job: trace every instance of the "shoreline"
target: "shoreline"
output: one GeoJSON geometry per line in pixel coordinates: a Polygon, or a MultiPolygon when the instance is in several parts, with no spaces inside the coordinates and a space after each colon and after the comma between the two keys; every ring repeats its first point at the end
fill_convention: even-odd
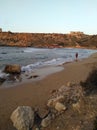
{"type": "Polygon", "coordinates": [[[73,82],[78,83],[82,80],[85,80],[91,70],[97,66],[97,53],[95,53],[88,58],[81,60],[80,60],[76,62],[72,62],[67,64],[63,64],[64,69],[61,71],[48,75],[41,80],[38,80],[38,81],[21,84],[16,87],[11,87],[8,89],[0,89],[0,130],[4,130],[5,129],[9,130],[13,130],[13,126],[11,120],[10,121],[10,116],[13,110],[17,108],[17,106],[26,105],[36,108],[37,106],[40,110],[46,106],[46,103],[49,97],[52,90],[55,90],[59,88],[63,85],[65,85],[69,82],[73,82]]]}
{"type": "MultiPolygon", "coordinates": [[[[69,62],[69,61],[62,64],[63,65],[59,65],[53,66],[54,65],[50,66],[45,66],[34,70],[30,72],[23,72],[21,75],[21,79],[23,80],[19,81],[13,81],[9,82],[5,81],[2,85],[1,83],[0,89],[8,89],[12,87],[16,87],[20,86],[24,84],[29,84],[35,82],[40,81],[51,75],[56,74],[59,72],[63,71],[63,70],[67,68],[64,68],[70,64],[71,64],[78,61],[74,60],[72,61],[69,62]]],[[[78,62],[83,60],[88,58],[82,58],[84,59],[79,59],[78,62]]]]}
{"type": "MultiPolygon", "coordinates": [[[[16,78],[15,80],[8,80],[7,82],[7,80],[3,83],[0,85],[0,89],[5,89],[7,88],[20,86],[20,85],[29,83],[34,82],[36,82],[42,80],[48,76],[61,71],[64,69],[65,69],[65,65],[68,64],[68,66],[71,62],[72,63],[76,62],[76,59],[73,59],[75,60],[64,62],[63,64],[59,65],[51,65],[45,66],[35,69],[31,71],[22,72],[19,77],[19,79],[16,78]]],[[[85,58],[81,58],[77,60],[80,61],[81,61],[88,58],[92,55],[96,53],[96,52],[92,54],[91,55],[85,58]]]]}
{"type": "Polygon", "coordinates": [[[0,87],[0,89],[7,89],[8,88],[9,89],[11,87],[18,87],[16,86],[29,83],[36,82],[42,80],[46,77],[55,73],[62,71],[64,68],[61,64],[60,66],[48,66],[40,68],[28,73],[22,73],[21,75],[22,81],[13,82],[15,81],[9,82],[9,83],[5,81],[0,87]]]}

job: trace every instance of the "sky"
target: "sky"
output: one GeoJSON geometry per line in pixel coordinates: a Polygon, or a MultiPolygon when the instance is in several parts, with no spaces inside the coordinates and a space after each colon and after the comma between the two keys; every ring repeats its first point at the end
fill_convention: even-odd
{"type": "Polygon", "coordinates": [[[71,31],[81,31],[85,33],[86,34],[97,34],[97,0],[0,0],[0,29],[1,27],[3,31],[22,32],[42,33],[61,33],[65,34],[70,32],[71,31]]]}

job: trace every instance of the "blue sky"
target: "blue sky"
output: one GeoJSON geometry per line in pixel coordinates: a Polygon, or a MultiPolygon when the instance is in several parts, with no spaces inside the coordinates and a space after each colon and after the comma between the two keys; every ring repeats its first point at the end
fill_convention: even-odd
{"type": "Polygon", "coordinates": [[[0,0],[0,28],[4,29],[2,30],[4,31],[21,32],[49,33],[68,33],[71,31],[82,31],[87,34],[97,34],[97,0],[0,0]]]}

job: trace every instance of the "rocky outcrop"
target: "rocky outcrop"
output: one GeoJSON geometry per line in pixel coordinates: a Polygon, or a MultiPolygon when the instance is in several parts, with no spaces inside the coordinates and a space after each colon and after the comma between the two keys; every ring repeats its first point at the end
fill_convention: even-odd
{"type": "Polygon", "coordinates": [[[20,74],[21,73],[21,69],[20,65],[19,65],[13,64],[15,65],[6,65],[4,71],[5,73],[16,74],[20,74]]]}
{"type": "MultiPolygon", "coordinates": [[[[12,113],[11,118],[13,122],[15,127],[19,130],[28,130],[28,125],[29,127],[30,125],[29,130],[31,129],[36,130],[45,129],[45,128],[50,130],[55,129],[53,130],[57,129],[64,130],[62,129],[71,130],[72,127],[75,130],[81,130],[85,128],[87,130],[92,130],[93,126],[93,120],[97,114],[97,94],[95,98],[93,95],[89,97],[85,96],[82,88],[80,85],[73,82],[68,82],[66,87],[65,84],[58,89],[53,91],[52,92],[47,102],[46,110],[44,116],[41,116],[38,112],[39,109],[33,111],[34,114],[31,115],[30,110],[31,109],[27,109],[27,111],[23,109],[23,112],[17,109],[12,113]],[[31,118],[28,116],[30,113],[31,118]],[[30,121],[32,121],[32,125],[31,125],[30,121]],[[95,105],[96,102],[96,107],[94,107],[95,105]],[[29,122],[29,118],[31,119],[29,122]],[[19,129],[22,128],[24,129],[19,129]],[[34,119],[33,117],[34,116],[34,119]],[[89,129],[90,128],[92,129],[89,129]]],[[[21,110],[23,106],[24,107],[23,105],[21,108],[21,110]]]]}
{"type": "Polygon", "coordinates": [[[20,107],[16,107],[18,108],[14,110],[10,118],[11,118],[12,121],[15,128],[16,126],[17,130],[30,130],[28,129],[32,128],[34,121],[34,111],[30,108],[32,107],[26,106],[18,106],[20,107]]]}
{"type": "Polygon", "coordinates": [[[61,34],[51,33],[53,34],[47,33],[20,33],[4,32],[0,32],[0,46],[11,46],[28,47],[39,47],[43,48],[44,47],[48,48],[61,47],[87,47],[96,48],[97,46],[97,35],[87,35],[82,32],[73,32],[69,34],[61,34]]]}
{"type": "Polygon", "coordinates": [[[15,110],[13,112],[11,116],[11,119],[13,123],[14,127],[18,128],[16,129],[19,130],[28,130],[33,127],[32,126],[36,125],[36,128],[46,127],[58,116],[64,112],[66,112],[66,111],[69,107],[73,107],[74,111],[80,111],[80,102],[78,102],[82,99],[81,98],[83,95],[81,87],[76,85],[77,84],[71,83],[69,81],[68,86],[64,86],[64,85],[60,88],[58,90],[54,91],[53,92],[47,102],[47,107],[44,109],[47,109],[43,115],[42,117],[41,113],[40,115],[38,109],[36,110],[32,110],[31,107],[27,106],[20,106],[15,110]]]}

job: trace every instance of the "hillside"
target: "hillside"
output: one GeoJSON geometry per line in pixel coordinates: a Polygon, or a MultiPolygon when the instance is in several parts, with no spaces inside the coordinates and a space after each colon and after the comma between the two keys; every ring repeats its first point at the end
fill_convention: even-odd
{"type": "Polygon", "coordinates": [[[87,35],[83,33],[79,32],[72,32],[69,34],[61,34],[51,33],[53,34],[49,33],[20,33],[4,32],[0,32],[0,46],[11,46],[28,47],[48,47],[46,48],[51,47],[49,48],[58,47],[82,47],[97,48],[97,35],[87,35]]]}

